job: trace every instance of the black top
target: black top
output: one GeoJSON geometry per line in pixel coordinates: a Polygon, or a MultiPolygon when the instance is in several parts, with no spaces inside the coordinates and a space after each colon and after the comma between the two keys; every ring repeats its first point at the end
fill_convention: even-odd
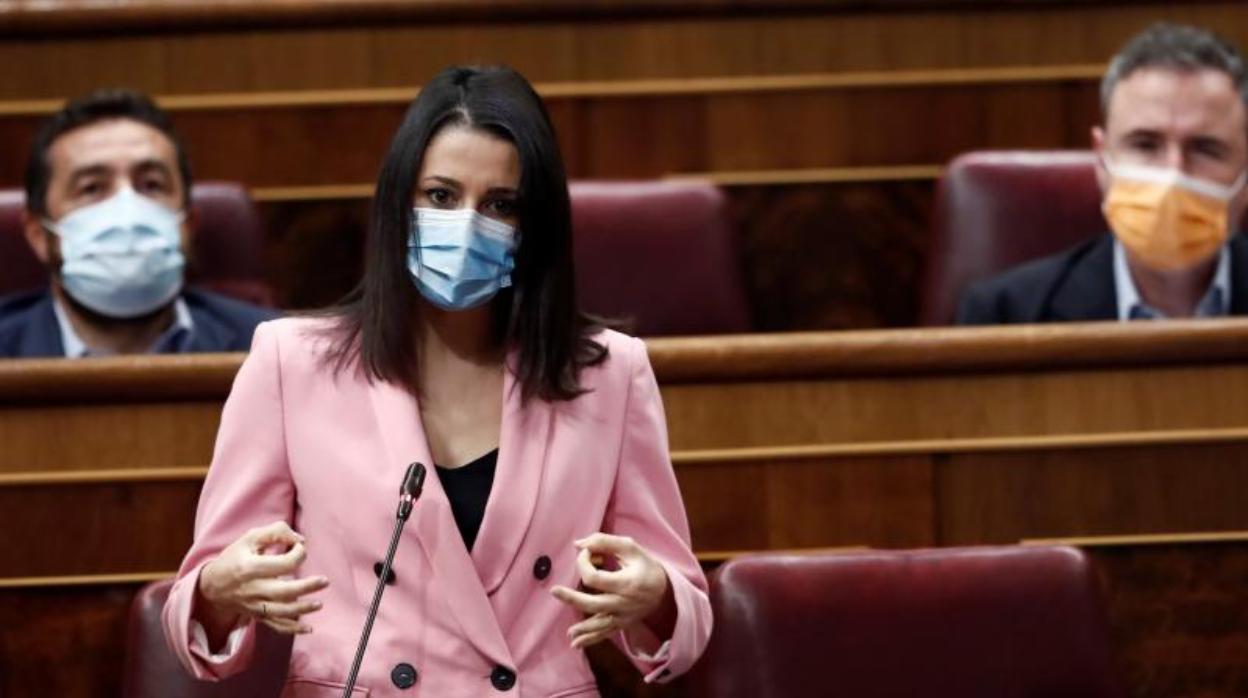
{"type": "Polygon", "coordinates": [[[471,550],[478,535],[493,482],[498,458],[498,449],[494,449],[468,464],[455,468],[436,467],[439,480],[448,498],[454,519],[468,549],[471,550]]]}

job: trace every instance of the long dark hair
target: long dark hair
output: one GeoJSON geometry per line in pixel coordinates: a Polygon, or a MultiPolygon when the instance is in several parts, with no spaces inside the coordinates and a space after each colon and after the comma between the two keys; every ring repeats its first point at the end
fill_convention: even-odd
{"type": "Polygon", "coordinates": [[[568,400],[582,393],[578,376],[583,367],[600,363],[606,356],[606,347],[591,339],[601,324],[578,310],[575,298],[572,253],[571,211],[565,171],[549,116],[539,96],[523,76],[508,67],[452,67],[443,70],[423,87],[405,115],[381,167],[373,199],[363,278],[358,286],[330,313],[338,318],[332,330],[334,341],[326,357],[339,372],[357,363],[369,378],[401,384],[415,395],[418,385],[419,293],[408,274],[407,255],[409,232],[413,230],[413,196],[425,151],[432,138],[444,127],[455,126],[482,129],[512,142],[518,153],[521,168],[518,217],[518,241],[511,286],[493,299],[495,334],[500,344],[517,350],[516,378],[524,399],[568,400]]]}

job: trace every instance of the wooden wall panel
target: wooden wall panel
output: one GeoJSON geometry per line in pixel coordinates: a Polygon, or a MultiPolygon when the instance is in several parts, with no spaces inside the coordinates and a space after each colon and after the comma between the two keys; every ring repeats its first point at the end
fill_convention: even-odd
{"type": "MultiPolygon", "coordinates": [[[[1057,81],[1029,84],[914,86],[839,89],[755,90],[732,94],[685,93],[629,96],[558,96],[547,99],[571,178],[655,177],[684,173],[905,165],[939,165],[965,150],[989,148],[1055,148],[1088,147],[1090,126],[1097,121],[1096,83],[1090,81],[1057,81]],[[915,115],[923,115],[923,128],[916,127],[915,115]]],[[[294,187],[373,183],[392,136],[403,116],[404,104],[345,104],[296,107],[240,107],[232,109],[175,110],[174,115],[197,178],[237,180],[251,187],[294,187]]],[[[0,145],[15,155],[0,162],[0,186],[19,186],[37,119],[27,115],[0,116],[0,145]]]]}
{"type": "Polygon", "coordinates": [[[1046,7],[994,4],[971,9],[947,8],[905,11],[851,11],[832,5],[806,11],[739,15],[731,2],[694,17],[631,16],[491,21],[440,20],[428,17],[388,23],[339,21],[332,26],[306,26],[294,18],[285,27],[225,27],[210,31],[168,27],[139,34],[15,35],[0,43],[0,99],[59,98],[101,85],[124,84],[161,94],[410,86],[422,82],[442,66],[456,62],[507,62],[537,81],[572,81],[977,67],[1103,63],[1131,34],[1157,19],[1168,18],[1217,27],[1242,43],[1248,43],[1248,26],[1237,2],[1207,0],[1164,5],[1153,3],[1064,3],[1046,7]]]}
{"type": "Polygon", "coordinates": [[[266,266],[278,305],[285,308],[302,309],[323,307],[335,303],[357,284],[363,273],[363,252],[369,216],[370,200],[362,199],[277,202],[261,205],[260,209],[269,236],[266,247],[266,266]]]}
{"type": "Polygon", "coordinates": [[[1240,444],[1132,447],[996,453],[961,453],[939,458],[936,469],[937,490],[941,495],[937,538],[942,545],[1010,543],[1026,538],[1054,538],[1132,534],[1248,530],[1248,508],[1240,506],[1248,489],[1248,455],[1240,444]]]}
{"type": "Polygon", "coordinates": [[[0,695],[11,697],[32,696],[56,696],[62,698],[89,698],[120,695],[125,653],[126,614],[137,584],[118,584],[97,586],[0,589],[0,695]]]}
{"type": "Polygon", "coordinates": [[[1248,545],[1241,543],[1204,543],[1137,546],[1128,545],[1098,546],[1087,549],[1103,581],[1111,627],[1121,670],[1131,696],[1146,698],[1248,696],[1248,596],[1242,592],[1248,580],[1248,545]]]}
{"type": "Polygon", "coordinates": [[[688,507],[692,535],[700,551],[850,547],[868,545],[882,547],[921,547],[934,544],[933,476],[930,459],[925,455],[879,458],[818,459],[798,461],[719,462],[678,466],[677,476],[688,507]]]}
{"type": "Polygon", "coordinates": [[[758,331],[822,330],[911,326],[916,323],[922,264],[926,250],[934,181],[911,181],[826,183],[822,184],[731,186],[726,191],[741,238],[740,259],[755,324],[758,331]]]}
{"type": "Polygon", "coordinates": [[[199,479],[188,481],[162,482],[110,482],[90,484],[0,487],[0,519],[5,535],[5,552],[0,558],[0,578],[176,571],[192,540],[194,519],[201,483],[199,479]]]}
{"type": "Polygon", "coordinates": [[[116,405],[64,405],[53,407],[34,407],[0,403],[0,476],[15,473],[50,473],[81,468],[84,463],[107,469],[161,469],[204,465],[204,454],[212,451],[221,404],[215,401],[206,404],[194,403],[131,405],[120,411],[116,405]],[[55,431],[48,431],[48,423],[55,424],[55,431]]]}
{"type": "Polygon", "coordinates": [[[944,439],[1022,439],[1054,435],[1121,435],[1153,430],[1235,429],[1243,426],[1248,409],[1248,372],[1236,365],[1221,367],[1156,366],[1147,371],[1105,368],[1092,374],[1079,370],[1034,371],[1004,374],[855,377],[840,380],[742,381],[729,384],[668,384],[661,386],[674,452],[714,453],[722,449],[804,445],[873,444],[887,448],[944,439]]]}

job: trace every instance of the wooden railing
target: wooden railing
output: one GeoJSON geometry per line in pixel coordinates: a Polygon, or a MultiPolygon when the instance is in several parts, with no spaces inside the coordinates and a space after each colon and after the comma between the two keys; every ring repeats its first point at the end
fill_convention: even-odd
{"type": "MultiPolygon", "coordinates": [[[[1218,551],[1209,565],[1236,564],[1248,521],[1243,495],[1248,469],[1248,321],[758,335],[654,340],[648,344],[667,410],[673,460],[686,503],[696,547],[710,565],[738,551],[1017,543],[1037,539],[1076,539],[1117,549],[1168,543],[1173,550],[1218,551]]],[[[56,660],[74,675],[72,649],[46,624],[66,622],[50,610],[58,598],[85,613],[76,647],[117,644],[128,593],[141,581],[171,574],[190,541],[193,514],[224,398],[242,357],[235,354],[66,361],[22,360],[0,363],[0,530],[5,531],[0,582],[5,630],[40,639],[4,660],[7,667],[41,666],[56,660]]],[[[1136,635],[1153,631],[1124,616],[1117,621],[1139,652],[1123,661],[1154,662],[1136,635]]],[[[1143,593],[1131,579],[1113,578],[1114,593],[1143,593]]],[[[1184,601],[1173,593],[1165,599],[1180,614],[1184,601]]],[[[103,675],[95,685],[110,685],[116,675],[103,675]]]]}

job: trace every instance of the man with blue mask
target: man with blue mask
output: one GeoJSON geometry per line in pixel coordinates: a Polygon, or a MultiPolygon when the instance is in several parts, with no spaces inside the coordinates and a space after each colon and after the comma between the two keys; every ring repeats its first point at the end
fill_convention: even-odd
{"type": "Polygon", "coordinates": [[[50,275],[50,288],[0,298],[0,357],[79,357],[123,354],[239,351],[248,349],[255,325],[276,315],[271,311],[201,290],[184,288],[188,245],[194,218],[189,205],[191,182],[187,160],[167,115],[141,94],[120,90],[102,90],[70,103],[44,123],[34,140],[26,175],[25,238],[50,275]]]}
{"type": "Polygon", "coordinates": [[[1092,129],[1092,145],[1098,157],[1098,178],[1103,195],[1102,208],[1110,232],[1061,253],[1025,264],[998,277],[972,285],[963,296],[958,312],[959,324],[1018,323],[1206,317],[1248,314],[1248,239],[1238,233],[1248,206],[1248,72],[1243,55],[1231,44],[1200,28],[1160,23],[1137,36],[1112,60],[1100,87],[1104,124],[1092,129]]]}

